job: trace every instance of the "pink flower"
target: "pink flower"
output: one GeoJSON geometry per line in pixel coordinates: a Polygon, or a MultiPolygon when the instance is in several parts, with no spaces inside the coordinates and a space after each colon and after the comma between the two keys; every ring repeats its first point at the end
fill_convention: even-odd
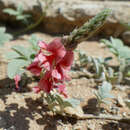
{"type": "Polygon", "coordinates": [[[43,68],[47,70],[48,71],[50,71],[53,67],[56,64],[61,61],[64,56],[65,56],[66,52],[66,51],[62,43],[61,44],[61,40],[58,38],[54,40],[51,43],[47,44],[45,42],[41,42],[41,40],[38,44],[40,48],[40,50],[38,54],[36,56],[33,62],[27,69],[33,73],[34,75],[39,76],[42,69],[40,68],[43,68]]]}
{"type": "Polygon", "coordinates": [[[27,71],[28,70],[32,73],[37,76],[41,76],[40,75],[42,69],[38,64],[38,62],[34,61],[36,62],[34,62],[27,67],[27,71]]]}
{"type": "Polygon", "coordinates": [[[56,65],[55,69],[52,70],[52,77],[56,78],[57,79],[64,80],[68,80],[69,78],[67,75],[67,73],[70,69],[74,59],[74,56],[72,51],[67,51],[66,55],[65,55],[61,61],[56,65]]]}
{"type": "MultiPolygon", "coordinates": [[[[61,39],[57,38],[55,39],[51,42],[52,43],[47,44],[44,42],[39,42],[39,44],[38,44],[41,49],[44,50],[48,51],[49,54],[48,55],[49,55],[48,58],[48,59],[53,60],[55,60],[56,64],[57,63],[65,56],[66,52],[66,51],[62,43],[61,44],[61,39]]],[[[46,56],[47,56],[47,54],[45,54],[46,56]]]]}
{"type": "Polygon", "coordinates": [[[40,50],[36,56],[32,64],[31,64],[26,68],[30,71],[35,75],[38,76],[40,76],[41,73],[45,74],[41,78],[37,86],[33,88],[34,92],[38,93],[39,92],[42,90],[48,93],[55,88],[57,88],[60,94],[64,95],[66,98],[67,96],[65,89],[65,85],[63,85],[63,83],[64,81],[69,79],[67,73],[70,69],[74,59],[74,55],[72,51],[66,51],[62,43],[61,44],[61,40],[57,38],[58,39],[53,40],[51,43],[47,44],[46,43],[42,41],[38,43],[40,50]],[[42,72],[43,69],[45,73],[42,72]]]}
{"type": "Polygon", "coordinates": [[[20,75],[16,75],[14,78],[16,87],[17,90],[19,87],[19,85],[18,84],[21,79],[20,75]]]}
{"type": "Polygon", "coordinates": [[[37,93],[41,91],[42,90],[46,92],[47,93],[49,93],[53,88],[53,82],[49,72],[46,72],[43,78],[41,78],[38,84],[38,86],[34,87],[33,91],[34,89],[34,93],[35,91],[37,93]]]}
{"type": "MultiPolygon", "coordinates": [[[[47,59],[42,61],[44,62],[41,62],[42,66],[47,70],[49,71],[49,70],[53,68],[54,65],[60,62],[65,55],[66,53],[66,51],[62,43],[61,44],[61,40],[58,38],[54,40],[50,43],[48,44],[47,44],[44,42],[39,42],[39,44],[38,44],[41,50],[39,51],[41,52],[43,57],[41,58],[45,57],[44,59],[47,59]]],[[[41,59],[40,57],[39,60],[41,59]]],[[[39,54],[40,56],[40,53],[39,54]]]]}

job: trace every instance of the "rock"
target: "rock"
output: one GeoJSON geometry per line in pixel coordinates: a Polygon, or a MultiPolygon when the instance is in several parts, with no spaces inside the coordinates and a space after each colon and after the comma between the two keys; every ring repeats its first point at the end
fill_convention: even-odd
{"type": "Polygon", "coordinates": [[[120,107],[124,107],[125,105],[125,104],[121,96],[118,95],[117,102],[120,107]]]}
{"type": "MultiPolygon", "coordinates": [[[[125,29],[120,23],[120,21],[129,22],[130,20],[129,14],[130,10],[130,3],[128,2],[123,2],[103,1],[93,1],[77,0],[79,1],[71,0],[68,1],[64,0],[54,0],[52,4],[47,11],[47,13],[41,25],[43,26],[43,30],[49,33],[53,33],[62,34],[70,33],[75,27],[78,27],[101,11],[105,8],[110,8],[114,11],[113,12],[111,16],[107,21],[104,27],[100,30],[101,34],[110,36],[111,35],[116,37],[122,34],[125,30],[125,29]]],[[[25,12],[28,12],[32,14],[34,20],[37,21],[42,12],[43,11],[39,8],[37,0],[22,0],[18,1],[14,0],[1,0],[0,5],[0,20],[8,21],[13,22],[12,17],[2,12],[2,9],[7,7],[11,7],[15,8],[21,3],[25,12]]],[[[45,4],[43,0],[42,3],[43,9],[44,11],[45,4]]]]}
{"type": "Polygon", "coordinates": [[[74,108],[72,107],[67,107],[64,109],[65,113],[71,115],[72,116],[76,116],[78,118],[83,117],[84,114],[82,109],[81,106],[78,106],[74,108]]]}
{"type": "Polygon", "coordinates": [[[122,38],[124,42],[130,45],[130,31],[127,31],[122,34],[122,38]]]}

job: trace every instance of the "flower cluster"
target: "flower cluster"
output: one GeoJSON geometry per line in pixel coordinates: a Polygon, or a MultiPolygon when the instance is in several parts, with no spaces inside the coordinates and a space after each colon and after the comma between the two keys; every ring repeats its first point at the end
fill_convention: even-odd
{"type": "Polygon", "coordinates": [[[40,48],[40,49],[34,60],[27,68],[30,72],[37,76],[40,76],[40,80],[38,84],[33,90],[37,93],[41,91],[42,90],[48,93],[55,88],[57,88],[60,94],[63,94],[66,98],[67,96],[65,89],[65,85],[64,82],[65,80],[69,80],[67,73],[70,69],[74,58],[73,52],[71,51],[67,51],[64,46],[61,42],[61,39],[57,38],[58,39],[54,39],[51,43],[47,44],[41,40],[38,44],[40,48]]]}

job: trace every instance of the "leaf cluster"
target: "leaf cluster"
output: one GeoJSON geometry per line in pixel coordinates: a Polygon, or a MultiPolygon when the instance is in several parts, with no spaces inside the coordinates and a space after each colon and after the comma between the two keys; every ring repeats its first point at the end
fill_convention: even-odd
{"type": "Polygon", "coordinates": [[[111,37],[110,40],[111,41],[104,39],[102,39],[101,42],[105,44],[115,56],[117,56],[119,63],[120,63],[119,68],[119,80],[120,78],[119,82],[123,81],[124,77],[129,77],[130,71],[130,49],[127,45],[126,47],[121,40],[116,38],[111,37]]]}
{"type": "MultiPolygon", "coordinates": [[[[96,58],[91,56],[87,56],[84,52],[78,51],[78,55],[81,68],[82,67],[87,66],[87,68],[90,72],[94,72],[95,74],[95,78],[97,78],[103,81],[106,81],[104,80],[112,82],[114,81],[116,77],[115,78],[116,74],[114,72],[113,68],[111,68],[108,64],[108,60],[109,62],[112,58],[113,57],[108,57],[104,58],[98,57],[96,58]]],[[[82,71],[82,68],[81,69],[82,71]]]]}
{"type": "Polygon", "coordinates": [[[64,109],[67,107],[73,107],[73,108],[78,106],[80,104],[80,100],[73,98],[64,98],[56,92],[52,92],[45,97],[45,98],[48,104],[49,109],[55,113],[62,114],[64,113],[64,109]]]}
{"type": "Polygon", "coordinates": [[[39,49],[37,46],[38,38],[36,38],[33,34],[29,41],[32,44],[28,47],[25,47],[21,45],[18,45],[12,46],[12,51],[8,53],[7,53],[6,57],[9,61],[10,60],[8,64],[7,73],[8,71],[8,77],[12,79],[14,78],[14,76],[18,74],[18,75],[22,75],[26,70],[26,68],[34,59],[35,55],[39,49]]]}
{"type": "Polygon", "coordinates": [[[97,97],[99,107],[101,103],[110,104],[110,101],[107,100],[115,97],[111,94],[112,86],[109,82],[105,81],[104,81],[101,87],[100,85],[98,88],[98,91],[95,92],[96,97],[97,97]]]}
{"type": "Polygon", "coordinates": [[[4,45],[4,43],[9,41],[13,38],[12,35],[9,34],[5,32],[6,30],[6,28],[4,27],[0,27],[0,47],[4,45]]]}
{"type": "Polygon", "coordinates": [[[19,5],[18,6],[16,10],[11,8],[7,8],[3,10],[3,12],[8,14],[11,15],[15,16],[16,18],[16,20],[24,21],[24,23],[27,23],[28,22],[28,18],[29,18],[32,16],[28,14],[24,14],[23,6],[21,4],[19,5]]]}

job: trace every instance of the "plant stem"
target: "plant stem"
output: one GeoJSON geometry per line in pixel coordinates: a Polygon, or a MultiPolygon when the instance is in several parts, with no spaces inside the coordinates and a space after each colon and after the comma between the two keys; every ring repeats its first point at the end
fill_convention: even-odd
{"type": "MultiPolygon", "coordinates": [[[[130,123],[130,117],[124,117],[118,116],[108,115],[102,114],[98,115],[86,114],[82,115],[84,116],[77,117],[79,116],[75,116],[73,117],[80,120],[93,119],[99,119],[112,120],[123,122],[128,123],[130,123]]],[[[66,115],[69,117],[71,117],[71,115],[66,115]]]]}
{"type": "Polygon", "coordinates": [[[69,36],[65,36],[62,38],[62,42],[67,50],[74,50],[80,42],[81,42],[88,39],[88,38],[92,37],[95,33],[96,32],[103,26],[105,22],[107,17],[111,14],[111,10],[109,9],[105,9],[100,13],[98,14],[93,18],[84,24],[84,25],[77,29],[74,29],[70,35],[69,36]]]}
{"type": "MultiPolygon", "coordinates": [[[[16,36],[22,33],[24,33],[31,30],[35,28],[41,23],[43,19],[46,15],[47,10],[52,3],[52,0],[48,1],[49,0],[45,0],[45,6],[44,10],[42,9],[43,10],[42,13],[42,14],[38,20],[39,21],[35,21],[37,22],[28,26],[24,29],[14,34],[16,36]]],[[[38,4],[40,4],[40,8],[42,8],[40,3],[38,4]]]]}
{"type": "Polygon", "coordinates": [[[16,36],[22,33],[28,32],[28,31],[33,29],[39,25],[42,21],[45,16],[45,12],[43,12],[41,16],[37,22],[33,24],[32,24],[29,26],[28,26],[22,30],[14,34],[16,36]]]}

